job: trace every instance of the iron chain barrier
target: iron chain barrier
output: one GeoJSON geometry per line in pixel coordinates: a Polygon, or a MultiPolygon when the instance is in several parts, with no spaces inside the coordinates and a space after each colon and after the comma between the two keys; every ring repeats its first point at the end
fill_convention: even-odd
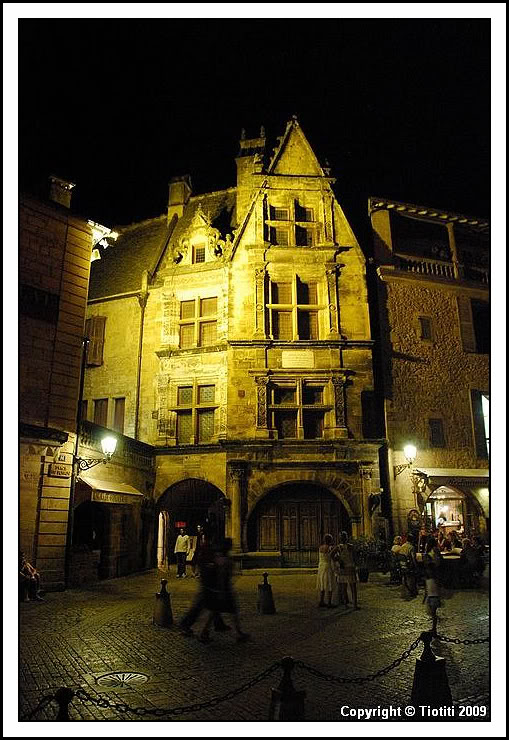
{"type": "Polygon", "coordinates": [[[388,666],[370,675],[361,677],[343,677],[326,674],[318,670],[307,665],[301,661],[297,660],[295,664],[315,676],[330,682],[345,684],[345,683],[362,684],[372,681],[386,674],[396,667],[400,665],[402,661],[409,657],[412,652],[416,649],[421,641],[420,636],[408,649],[404,651],[400,657],[395,660],[388,666]]]}
{"type": "MultiPolygon", "coordinates": [[[[61,688],[54,694],[43,697],[35,709],[23,717],[20,721],[26,721],[30,719],[54,700],[59,702],[60,709],[57,719],[69,719],[68,706],[74,697],[78,698],[84,703],[91,703],[98,707],[113,709],[122,714],[131,713],[137,716],[153,715],[157,717],[165,717],[178,716],[217,706],[221,703],[232,699],[253,687],[284,666],[285,662],[289,660],[295,665],[316,677],[332,683],[362,685],[385,675],[398,666],[416,650],[425,635],[430,633],[422,633],[400,656],[387,666],[367,676],[355,677],[336,676],[324,673],[300,661],[286,658],[273,664],[268,668],[249,681],[221,696],[214,697],[209,700],[185,706],[169,708],[159,708],[131,707],[127,704],[114,702],[101,696],[93,696],[81,688],[74,690],[61,688]]],[[[443,642],[467,645],[475,645],[489,642],[491,638],[469,639],[449,638],[442,635],[433,635],[433,639],[443,642]]]]}
{"type": "Polygon", "coordinates": [[[488,643],[490,640],[489,636],[488,638],[468,639],[462,640],[458,638],[449,638],[445,636],[436,634],[438,635],[434,635],[434,639],[443,642],[448,643],[468,645],[477,644],[488,643]]]}

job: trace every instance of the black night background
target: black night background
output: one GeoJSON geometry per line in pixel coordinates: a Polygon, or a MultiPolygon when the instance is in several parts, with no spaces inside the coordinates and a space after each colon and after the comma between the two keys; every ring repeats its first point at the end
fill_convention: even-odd
{"type": "Polygon", "coordinates": [[[19,187],[43,190],[51,173],[77,182],[72,206],[84,216],[113,227],[162,214],[166,205],[168,180],[175,175],[190,173],[195,194],[233,185],[241,128],[254,137],[264,125],[269,137],[280,136],[289,117],[295,113],[309,141],[337,179],[336,194],[362,241],[367,231],[367,197],[375,195],[443,208],[474,216],[489,217],[490,141],[490,21],[486,19],[445,19],[238,18],[96,19],[28,19],[19,21],[19,187]]]}

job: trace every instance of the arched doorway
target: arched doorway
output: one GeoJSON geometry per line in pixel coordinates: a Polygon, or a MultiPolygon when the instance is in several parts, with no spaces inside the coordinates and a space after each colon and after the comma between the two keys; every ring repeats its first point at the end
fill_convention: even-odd
{"type": "Polygon", "coordinates": [[[469,535],[478,534],[483,530],[483,513],[478,503],[473,496],[465,493],[459,489],[448,486],[440,486],[434,490],[427,500],[425,506],[426,519],[430,522],[432,528],[440,527],[446,533],[453,530],[469,535]]]}
{"type": "Polygon", "coordinates": [[[284,563],[289,566],[315,566],[318,561],[318,548],[325,534],[330,533],[336,543],[341,530],[351,534],[351,527],[347,511],[341,502],[328,490],[323,486],[304,482],[284,484],[269,492],[255,507],[248,521],[247,530],[248,550],[253,551],[278,551],[282,553],[284,563]]]}
{"type": "Polygon", "coordinates": [[[166,566],[174,561],[174,547],[179,527],[183,525],[190,536],[195,535],[197,524],[202,524],[209,537],[219,539],[225,536],[225,498],[223,493],[215,486],[205,481],[197,479],[187,479],[172,486],[160,497],[157,507],[157,567],[166,566]]]}

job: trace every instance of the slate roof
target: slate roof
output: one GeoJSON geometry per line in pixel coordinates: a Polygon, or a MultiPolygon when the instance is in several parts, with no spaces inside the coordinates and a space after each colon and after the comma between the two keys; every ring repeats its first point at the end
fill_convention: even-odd
{"type": "Polygon", "coordinates": [[[213,227],[218,229],[223,237],[235,227],[235,214],[236,188],[215,192],[191,197],[182,216],[176,223],[167,224],[167,215],[163,214],[159,217],[125,227],[115,227],[119,234],[118,239],[105,249],[101,249],[101,259],[92,261],[89,291],[90,300],[141,290],[143,271],[148,270],[152,277],[158,268],[164,267],[165,263],[173,258],[173,248],[191,225],[193,218],[200,207],[203,212],[210,220],[213,227]]]}
{"type": "MultiPolygon", "coordinates": [[[[119,238],[106,249],[101,249],[101,259],[92,261],[91,266],[89,293],[89,300],[141,290],[143,270],[153,270],[170,234],[170,230],[167,225],[167,216],[164,214],[159,217],[126,227],[117,227],[119,238]]],[[[172,223],[169,228],[174,228],[172,223]]]]}

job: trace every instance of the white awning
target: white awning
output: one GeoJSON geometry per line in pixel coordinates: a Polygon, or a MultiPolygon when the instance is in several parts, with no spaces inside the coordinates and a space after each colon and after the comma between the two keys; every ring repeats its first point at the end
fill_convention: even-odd
{"type": "Polygon", "coordinates": [[[490,478],[489,470],[485,469],[441,469],[419,468],[414,468],[415,472],[424,474],[429,478],[463,478],[468,479],[477,478],[486,481],[490,478]]]}
{"type": "Polygon", "coordinates": [[[79,475],[78,480],[88,485],[91,489],[91,501],[96,502],[119,504],[131,504],[136,503],[143,498],[143,493],[129,484],[117,481],[107,481],[83,475],[79,475]]]}

